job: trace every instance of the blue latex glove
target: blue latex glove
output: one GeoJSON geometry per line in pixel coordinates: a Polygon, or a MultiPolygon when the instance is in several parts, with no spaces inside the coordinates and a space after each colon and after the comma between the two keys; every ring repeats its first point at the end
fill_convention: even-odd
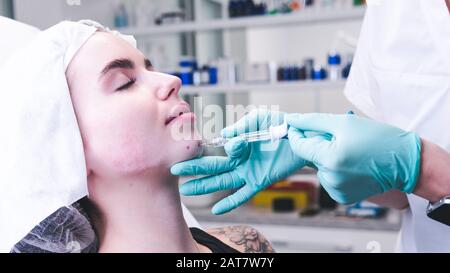
{"type": "Polygon", "coordinates": [[[299,156],[315,165],[318,170],[318,177],[321,184],[333,199],[341,203],[348,204],[363,200],[368,197],[394,189],[400,190],[410,194],[414,189],[419,177],[421,144],[420,138],[414,133],[406,132],[400,129],[368,119],[351,115],[313,114],[288,114],[287,121],[290,126],[288,136],[292,150],[299,156]],[[307,131],[321,132],[321,135],[308,136],[307,131]],[[324,137],[323,133],[329,134],[331,138],[324,137]]]}
{"type": "MultiPolygon", "coordinates": [[[[212,209],[213,214],[220,214],[225,213],[239,206],[247,201],[257,193],[272,184],[290,175],[305,166],[306,162],[293,153],[287,139],[274,142],[257,142],[249,143],[238,137],[230,140],[224,147],[228,157],[211,156],[199,158],[175,164],[171,169],[173,175],[208,175],[210,176],[189,181],[180,187],[180,192],[185,195],[197,195],[206,194],[221,190],[240,189],[233,194],[218,202],[212,209]]],[[[284,113],[261,110],[254,110],[233,125],[224,129],[222,133],[222,137],[231,138],[242,133],[265,129],[272,125],[280,125],[283,121],[284,113]]]]}

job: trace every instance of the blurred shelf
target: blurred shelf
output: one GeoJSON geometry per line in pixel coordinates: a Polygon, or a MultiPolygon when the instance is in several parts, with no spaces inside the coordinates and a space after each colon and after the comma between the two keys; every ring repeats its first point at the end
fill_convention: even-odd
{"type": "Polygon", "coordinates": [[[258,83],[252,84],[242,83],[231,85],[218,85],[196,86],[183,86],[180,92],[185,95],[192,94],[206,93],[210,94],[237,93],[259,91],[271,91],[275,92],[286,91],[294,91],[299,92],[311,90],[326,89],[332,90],[335,89],[344,89],[346,80],[334,81],[327,81],[329,80],[317,81],[308,80],[306,81],[283,82],[279,83],[258,83]]]}
{"type": "Polygon", "coordinates": [[[286,14],[259,16],[252,16],[239,18],[225,19],[218,19],[201,21],[185,22],[174,24],[158,26],[139,27],[123,28],[119,30],[123,33],[136,36],[159,35],[188,32],[206,31],[232,29],[239,29],[296,24],[307,24],[327,22],[334,22],[346,20],[362,19],[365,12],[365,6],[361,7],[323,10],[307,10],[286,14]]]}
{"type": "Polygon", "coordinates": [[[244,205],[226,214],[217,216],[212,214],[209,208],[201,208],[189,207],[189,209],[196,219],[200,222],[231,223],[252,225],[253,224],[276,225],[304,227],[331,228],[336,228],[381,231],[399,231],[401,223],[401,215],[399,211],[389,210],[385,216],[375,219],[338,216],[332,211],[324,211],[314,216],[299,216],[298,212],[288,213],[274,213],[269,209],[255,208],[250,205],[244,205]]]}

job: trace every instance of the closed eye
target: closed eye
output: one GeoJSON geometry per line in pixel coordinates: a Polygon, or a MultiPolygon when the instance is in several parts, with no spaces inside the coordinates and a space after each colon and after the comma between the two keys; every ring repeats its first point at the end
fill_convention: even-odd
{"type": "Polygon", "coordinates": [[[145,59],[144,62],[145,68],[148,70],[153,70],[153,65],[149,59],[145,59]]]}
{"type": "Polygon", "coordinates": [[[136,81],[136,80],[137,79],[133,78],[128,81],[128,82],[116,89],[116,91],[121,91],[129,89],[136,81]]]}

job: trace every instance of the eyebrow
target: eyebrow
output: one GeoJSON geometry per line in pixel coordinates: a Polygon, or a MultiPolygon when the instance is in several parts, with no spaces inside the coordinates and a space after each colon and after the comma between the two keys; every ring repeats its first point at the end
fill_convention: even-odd
{"type": "MultiPolygon", "coordinates": [[[[100,74],[100,78],[104,76],[109,72],[114,69],[134,69],[135,65],[133,61],[129,59],[125,58],[120,58],[122,59],[116,59],[107,64],[103,69],[100,74]]],[[[144,58],[144,64],[146,68],[149,68],[153,67],[153,66],[150,60],[146,58],[145,60],[144,58]]]]}

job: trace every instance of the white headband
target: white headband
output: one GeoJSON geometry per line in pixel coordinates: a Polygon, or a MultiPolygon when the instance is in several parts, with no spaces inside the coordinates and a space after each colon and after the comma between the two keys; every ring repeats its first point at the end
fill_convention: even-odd
{"type": "Polygon", "coordinates": [[[83,146],[65,75],[67,67],[75,54],[88,39],[99,29],[119,35],[136,47],[136,41],[130,36],[121,35],[117,32],[112,32],[96,22],[84,20],[79,22],[64,21],[40,33],[29,45],[12,56],[0,69],[0,231],[0,252],[7,252],[40,222],[60,208],[68,206],[87,195],[87,178],[83,146]]]}

